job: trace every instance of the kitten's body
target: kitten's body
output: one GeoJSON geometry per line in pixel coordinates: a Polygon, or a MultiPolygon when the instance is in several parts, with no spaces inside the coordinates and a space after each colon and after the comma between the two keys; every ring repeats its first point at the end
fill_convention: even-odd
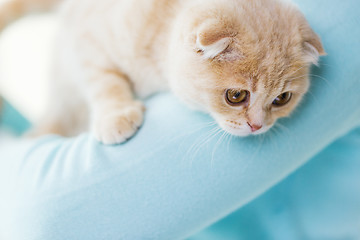
{"type": "MultiPolygon", "coordinates": [[[[182,1],[166,0],[149,0],[121,1],[105,0],[101,1],[91,0],[77,0],[76,3],[73,1],[68,1],[63,10],[65,21],[60,36],[64,38],[60,42],[61,46],[65,41],[68,46],[60,48],[60,51],[76,51],[79,56],[75,57],[76,65],[82,64],[81,61],[88,61],[84,64],[91,64],[112,71],[127,75],[127,78],[131,81],[135,91],[141,98],[146,97],[160,90],[168,90],[166,75],[166,62],[168,51],[169,33],[174,15],[174,8],[182,1]]],[[[64,58],[69,60],[68,55],[66,53],[64,58]]],[[[84,66],[79,66],[82,73],[84,66]]],[[[66,63],[65,68],[68,67],[66,63]]]]}
{"type": "Polygon", "coordinates": [[[193,107],[210,113],[225,130],[237,135],[246,135],[252,131],[264,132],[271,127],[277,118],[288,115],[308,89],[308,80],[307,75],[310,64],[316,62],[318,57],[323,51],[320,41],[312,31],[303,17],[292,5],[275,0],[145,0],[75,0],[64,3],[62,29],[59,34],[57,52],[54,67],[54,93],[44,122],[39,125],[38,131],[44,133],[57,133],[65,135],[73,135],[90,127],[100,141],[107,143],[116,143],[121,142],[132,136],[143,121],[143,108],[142,103],[134,100],[133,91],[138,97],[143,98],[160,91],[171,89],[178,96],[193,107]],[[223,98],[227,89],[245,89],[250,95],[243,105],[229,106],[223,98]],[[292,101],[285,108],[274,110],[269,107],[274,99],[286,90],[294,92],[292,101]]]}
{"type": "MultiPolygon", "coordinates": [[[[169,89],[166,73],[167,48],[169,39],[169,20],[174,17],[174,7],[181,1],[153,0],[121,1],[103,0],[105,1],[79,0],[65,3],[62,16],[63,22],[58,41],[59,45],[57,57],[54,67],[56,80],[53,91],[65,95],[60,97],[59,106],[56,102],[50,104],[51,116],[37,129],[42,133],[53,132],[64,135],[74,135],[91,127],[96,131],[105,125],[107,120],[97,120],[96,116],[89,115],[98,113],[100,118],[117,111],[113,108],[127,108],[126,112],[127,118],[134,118],[134,126],[125,123],[126,128],[125,138],[108,136],[98,137],[102,142],[109,143],[120,142],[131,136],[134,130],[141,125],[143,108],[141,102],[133,102],[132,91],[139,98],[145,98],[157,92],[169,89]],[[95,106],[102,101],[107,103],[95,106]],[[69,91],[74,91],[69,98],[69,91]],[[123,104],[129,106],[118,106],[123,104]],[[78,113],[81,108],[82,113],[78,113]]],[[[113,124],[124,125],[125,119],[113,124]]]]}

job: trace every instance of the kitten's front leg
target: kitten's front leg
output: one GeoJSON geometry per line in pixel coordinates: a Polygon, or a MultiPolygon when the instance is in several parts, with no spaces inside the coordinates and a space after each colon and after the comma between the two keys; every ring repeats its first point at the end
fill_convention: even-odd
{"type": "Polygon", "coordinates": [[[142,103],[134,99],[130,84],[127,78],[121,73],[109,70],[105,70],[100,72],[90,80],[91,90],[90,100],[91,118],[91,132],[95,135],[96,139],[105,144],[117,144],[125,141],[133,136],[141,125],[143,121],[143,113],[145,109],[142,103]]]}

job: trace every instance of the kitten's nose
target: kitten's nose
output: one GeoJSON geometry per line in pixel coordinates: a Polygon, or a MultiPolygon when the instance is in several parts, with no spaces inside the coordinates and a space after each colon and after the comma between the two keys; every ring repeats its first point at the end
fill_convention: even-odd
{"type": "Polygon", "coordinates": [[[261,129],[262,127],[262,125],[250,124],[248,121],[247,123],[250,127],[252,132],[255,132],[261,129]]]}

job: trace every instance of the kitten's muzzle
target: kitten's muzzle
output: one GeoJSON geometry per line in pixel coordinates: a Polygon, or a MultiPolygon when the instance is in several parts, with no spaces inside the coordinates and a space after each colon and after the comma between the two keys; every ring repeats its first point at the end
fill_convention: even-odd
{"type": "Polygon", "coordinates": [[[251,129],[252,132],[255,132],[259,130],[263,127],[262,125],[252,124],[248,122],[247,123],[251,129]]]}

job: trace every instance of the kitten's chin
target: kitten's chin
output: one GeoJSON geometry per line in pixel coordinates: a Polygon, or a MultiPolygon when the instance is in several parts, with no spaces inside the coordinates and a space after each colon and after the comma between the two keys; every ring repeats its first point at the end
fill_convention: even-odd
{"type": "Polygon", "coordinates": [[[220,121],[218,123],[221,128],[226,132],[232,135],[242,137],[246,137],[252,134],[251,130],[246,126],[240,125],[242,126],[232,126],[226,123],[227,122],[220,121]]]}
{"type": "Polygon", "coordinates": [[[249,126],[247,125],[237,125],[235,126],[231,124],[229,124],[225,121],[220,121],[222,122],[218,122],[219,126],[226,132],[232,135],[242,137],[246,137],[252,135],[259,135],[267,132],[272,126],[265,126],[258,130],[253,132],[249,126]]]}
{"type": "Polygon", "coordinates": [[[222,129],[226,132],[232,135],[240,137],[246,137],[250,135],[252,135],[251,131],[244,129],[231,127],[229,126],[221,126],[222,129]]]}

